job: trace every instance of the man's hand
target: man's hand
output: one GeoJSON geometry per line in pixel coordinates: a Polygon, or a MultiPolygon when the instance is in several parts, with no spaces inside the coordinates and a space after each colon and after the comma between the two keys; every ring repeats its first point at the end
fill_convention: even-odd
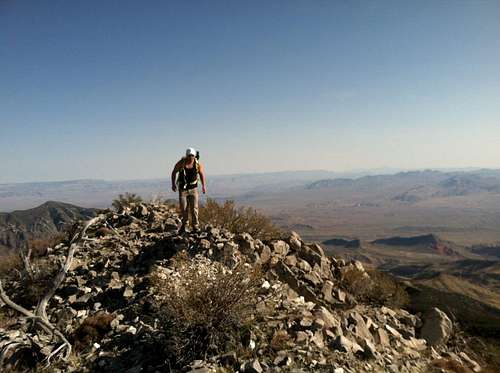
{"type": "Polygon", "coordinates": [[[172,191],[175,192],[177,191],[177,189],[176,185],[172,185],[172,191]]]}
{"type": "Polygon", "coordinates": [[[206,188],[203,184],[202,189],[203,194],[206,194],[206,188]]]}

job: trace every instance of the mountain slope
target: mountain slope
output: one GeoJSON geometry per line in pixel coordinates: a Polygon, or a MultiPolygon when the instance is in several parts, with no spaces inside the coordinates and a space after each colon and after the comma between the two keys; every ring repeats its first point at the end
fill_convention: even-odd
{"type": "Polygon", "coordinates": [[[7,213],[0,213],[0,251],[16,249],[22,246],[27,240],[34,239],[42,239],[47,238],[62,231],[68,225],[76,221],[83,219],[87,219],[95,215],[96,209],[84,208],[61,202],[49,201],[35,208],[27,210],[20,210],[7,213]]]}

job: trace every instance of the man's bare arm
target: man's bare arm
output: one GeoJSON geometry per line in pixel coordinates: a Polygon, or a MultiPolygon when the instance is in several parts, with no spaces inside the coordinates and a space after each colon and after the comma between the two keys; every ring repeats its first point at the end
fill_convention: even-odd
{"type": "Polygon", "coordinates": [[[202,185],[202,191],[205,195],[206,191],[206,181],[204,168],[202,164],[200,162],[199,167],[199,172],[202,185]]]}
{"type": "Polygon", "coordinates": [[[176,180],[176,176],[179,171],[180,166],[180,162],[177,162],[176,165],[175,165],[171,175],[171,181],[172,189],[175,193],[177,191],[176,180]]]}

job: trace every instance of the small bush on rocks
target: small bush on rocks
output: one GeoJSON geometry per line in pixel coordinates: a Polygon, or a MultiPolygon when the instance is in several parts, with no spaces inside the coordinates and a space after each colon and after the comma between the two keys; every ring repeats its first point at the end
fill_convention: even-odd
{"type": "Polygon", "coordinates": [[[4,283],[4,288],[8,294],[15,293],[13,300],[26,308],[30,308],[35,305],[38,301],[52,285],[52,282],[59,270],[59,264],[50,260],[46,256],[42,257],[33,257],[31,260],[31,270],[27,270],[19,254],[13,254],[0,258],[0,277],[4,283]],[[22,291],[17,290],[22,289],[22,291]]]}
{"type": "Polygon", "coordinates": [[[105,312],[100,312],[92,316],[86,318],[74,333],[72,337],[76,349],[78,350],[82,349],[96,341],[100,340],[105,334],[111,330],[111,323],[115,316],[105,312]]]}
{"type": "Polygon", "coordinates": [[[47,254],[48,247],[53,248],[59,244],[65,242],[67,239],[67,232],[61,232],[46,238],[37,239],[33,239],[28,241],[28,246],[31,250],[31,257],[38,257],[43,256],[47,254]]]}
{"type": "Polygon", "coordinates": [[[115,208],[115,210],[120,211],[124,209],[122,208],[128,207],[133,204],[140,203],[144,200],[138,195],[134,193],[131,193],[127,192],[124,194],[119,194],[118,198],[114,199],[112,203],[113,208],[115,208]]]}
{"type": "Polygon", "coordinates": [[[50,260],[46,257],[35,258],[31,262],[31,271],[29,271],[22,265],[22,261],[19,259],[19,266],[7,274],[2,276],[2,280],[4,280],[4,288],[7,293],[12,295],[12,299],[17,303],[28,309],[36,305],[39,300],[48,290],[53,285],[53,281],[59,269],[58,263],[50,260]]]}
{"type": "Polygon", "coordinates": [[[240,265],[231,271],[217,263],[206,265],[186,261],[181,258],[175,258],[176,271],[174,275],[166,275],[160,271],[151,275],[151,282],[160,304],[160,316],[166,332],[170,336],[168,350],[175,364],[180,366],[195,359],[204,359],[208,356],[226,352],[237,347],[241,338],[241,334],[255,309],[257,297],[257,291],[262,280],[260,271],[240,265]]]}
{"type": "Polygon", "coordinates": [[[0,257],[0,278],[3,278],[9,276],[12,272],[16,270],[20,270],[22,267],[22,261],[19,255],[15,253],[9,253],[9,254],[1,256],[0,257]]]}
{"type": "Polygon", "coordinates": [[[250,207],[237,207],[233,200],[228,200],[220,204],[212,199],[207,199],[206,203],[200,208],[200,221],[206,224],[223,227],[236,234],[247,232],[256,239],[269,240],[279,238],[281,234],[280,230],[276,227],[268,217],[260,213],[256,210],[250,207]]]}
{"type": "Polygon", "coordinates": [[[401,308],[407,306],[409,302],[409,296],[402,286],[391,276],[382,272],[375,270],[370,270],[367,272],[354,268],[344,274],[341,286],[355,297],[359,301],[366,303],[371,303],[396,308],[401,308]]]}
{"type": "Polygon", "coordinates": [[[373,282],[373,285],[371,290],[370,299],[373,303],[383,305],[394,308],[401,308],[407,306],[409,303],[409,296],[401,284],[391,276],[385,273],[375,270],[368,271],[370,277],[373,282]]]}

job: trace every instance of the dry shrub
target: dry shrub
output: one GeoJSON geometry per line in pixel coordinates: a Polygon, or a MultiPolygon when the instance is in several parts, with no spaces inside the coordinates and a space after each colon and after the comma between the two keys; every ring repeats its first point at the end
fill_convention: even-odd
{"type": "Polygon", "coordinates": [[[260,213],[256,210],[250,207],[237,207],[233,200],[227,200],[223,203],[219,204],[214,199],[208,199],[200,209],[200,221],[206,224],[222,227],[236,234],[247,232],[255,238],[263,240],[270,240],[280,237],[280,231],[272,222],[268,217],[260,213]]]}
{"type": "Polygon", "coordinates": [[[64,242],[68,239],[66,233],[62,232],[50,236],[46,238],[34,239],[28,240],[27,244],[29,249],[31,249],[31,256],[34,257],[46,256],[48,247],[53,248],[59,244],[64,242]]]}
{"type": "Polygon", "coordinates": [[[409,296],[401,284],[391,276],[385,273],[375,270],[371,270],[367,272],[373,282],[370,295],[370,300],[378,304],[385,305],[390,307],[399,308],[406,307],[409,303],[409,296]]]}
{"type": "Polygon", "coordinates": [[[105,334],[111,330],[111,323],[115,317],[111,314],[104,312],[99,312],[94,315],[87,317],[78,328],[77,328],[72,337],[76,349],[80,350],[88,346],[92,343],[101,339],[105,334]]]}
{"type": "Polygon", "coordinates": [[[0,257],[0,277],[3,282],[3,286],[8,295],[17,303],[28,309],[34,306],[53,284],[53,280],[59,270],[59,264],[47,257],[35,258],[31,259],[31,270],[26,269],[19,254],[11,254],[9,255],[0,257]]]}
{"type": "Polygon", "coordinates": [[[409,296],[402,286],[391,276],[382,272],[375,270],[371,270],[366,272],[354,268],[344,273],[341,286],[357,299],[358,301],[378,304],[398,308],[405,307],[409,302],[409,296]]]}
{"type": "Polygon", "coordinates": [[[16,302],[28,308],[34,306],[48,290],[49,288],[53,286],[53,281],[60,269],[60,266],[56,262],[44,257],[32,261],[32,265],[33,271],[28,273],[24,267],[20,273],[20,277],[18,281],[18,287],[23,291],[18,292],[14,298],[16,302]]]}
{"type": "Polygon", "coordinates": [[[356,268],[354,268],[347,271],[343,274],[341,284],[340,282],[341,287],[347,291],[358,300],[365,301],[368,299],[369,294],[372,284],[369,277],[367,276],[366,272],[360,270],[356,268]]]}
{"type": "Polygon", "coordinates": [[[143,200],[140,196],[134,193],[131,193],[127,192],[124,194],[119,194],[118,198],[114,199],[112,203],[112,206],[118,211],[120,211],[127,207],[131,206],[133,204],[141,203],[143,200]]]}
{"type": "Polygon", "coordinates": [[[4,308],[0,308],[0,328],[3,329],[7,329],[13,325],[17,322],[17,317],[12,310],[8,309],[5,306],[4,308]]]}
{"type": "Polygon", "coordinates": [[[21,270],[22,266],[22,261],[20,257],[17,253],[8,253],[10,254],[0,256],[0,278],[9,277],[13,271],[17,270],[17,271],[21,270]]]}
{"type": "Polygon", "coordinates": [[[215,262],[207,266],[187,261],[182,255],[174,260],[180,276],[176,278],[152,275],[151,282],[160,301],[160,315],[165,331],[169,337],[169,345],[167,349],[173,363],[180,366],[195,359],[204,359],[208,356],[222,353],[237,348],[257,303],[257,291],[261,282],[261,274],[259,269],[249,269],[241,264],[231,271],[219,263],[215,262]]]}

